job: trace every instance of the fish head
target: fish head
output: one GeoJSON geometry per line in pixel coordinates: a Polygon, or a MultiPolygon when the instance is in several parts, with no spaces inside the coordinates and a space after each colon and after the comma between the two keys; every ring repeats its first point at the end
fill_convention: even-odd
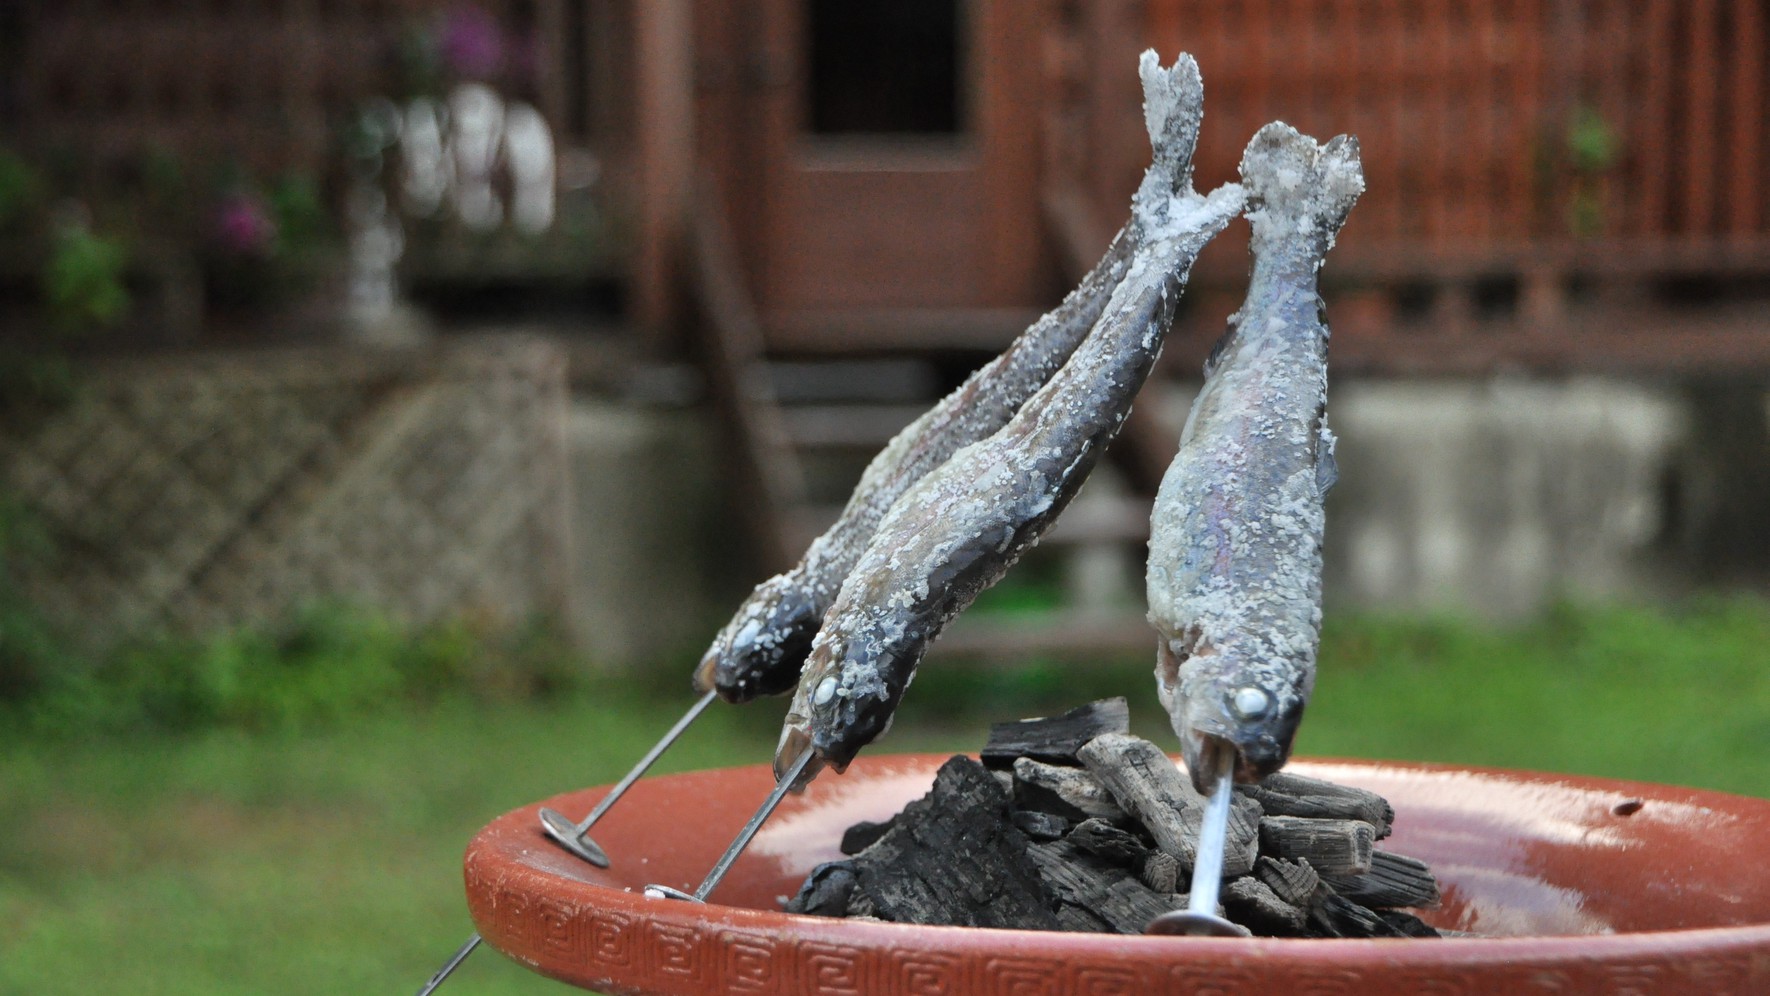
{"type": "Polygon", "coordinates": [[[697,691],[717,690],[722,699],[736,704],[787,692],[795,686],[822,620],[822,610],[803,584],[789,575],[778,575],[760,584],[713,641],[695,670],[694,684],[697,691]]]}
{"type": "Polygon", "coordinates": [[[828,766],[839,773],[844,771],[862,749],[889,730],[905,685],[888,681],[883,673],[890,665],[896,644],[825,632],[814,643],[785,719],[774,763],[777,775],[789,769],[801,754],[809,751],[817,755],[813,770],[828,766]]]}
{"type": "Polygon", "coordinates": [[[1157,672],[1159,693],[1181,745],[1181,752],[1195,787],[1205,793],[1227,767],[1239,782],[1254,782],[1280,769],[1287,761],[1313,684],[1313,667],[1275,659],[1256,648],[1217,646],[1197,640],[1163,638],[1160,643],[1157,672]]]}

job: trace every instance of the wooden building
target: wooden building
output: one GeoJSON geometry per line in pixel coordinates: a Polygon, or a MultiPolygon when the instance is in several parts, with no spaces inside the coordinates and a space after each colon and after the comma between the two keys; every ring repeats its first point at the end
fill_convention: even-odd
{"type": "MultiPolygon", "coordinates": [[[[1279,118],[1321,138],[1349,131],[1361,140],[1369,185],[1326,270],[1337,370],[1465,374],[1496,369],[1730,372],[1770,368],[1765,296],[1770,258],[1770,0],[895,0],[479,0],[521,51],[504,86],[542,109],[563,146],[593,151],[630,241],[620,258],[628,331],[650,355],[702,361],[727,418],[772,560],[789,559],[825,518],[805,452],[818,447],[868,453],[959,369],[1002,347],[1088,267],[1121,221],[1147,154],[1134,64],[1142,48],[1195,54],[1206,82],[1206,115],[1195,164],[1201,189],[1232,179],[1244,143],[1261,124],[1279,118]],[[823,395],[793,386],[792,373],[841,362],[848,381],[823,395]],[[889,390],[904,357],[940,363],[942,374],[889,390]]],[[[244,159],[258,169],[327,168],[342,115],[363,98],[396,89],[404,34],[464,7],[442,0],[28,0],[0,11],[0,140],[75,163],[98,183],[129,184],[131,158],[156,145],[244,159]]],[[[1247,236],[1238,225],[1205,252],[1164,361],[1170,370],[1192,371],[1241,295],[1247,236]]],[[[1119,450],[1147,479],[1174,447],[1140,415],[1119,450]]],[[[1069,515],[1059,533],[1116,535],[1137,517],[1069,515]]]]}
{"type": "MultiPolygon", "coordinates": [[[[1534,336],[1569,324],[1569,303],[1620,287],[1681,301],[1706,286],[1770,271],[1770,6],[1762,0],[1518,0],[1482,5],[1419,0],[921,0],[869,5],[817,0],[482,0],[516,50],[507,89],[539,106],[566,145],[597,150],[613,197],[635,223],[630,268],[637,318],[655,329],[680,318],[689,232],[697,218],[725,227],[768,347],[815,352],[880,346],[993,347],[1044,305],[1117,225],[1145,157],[1133,63],[1142,47],[1197,55],[1207,83],[1207,116],[1197,158],[1201,186],[1229,180],[1246,137],[1265,120],[1282,119],[1319,136],[1351,131],[1364,146],[1370,185],[1330,268],[1352,302],[1340,321],[1381,340],[1414,318],[1427,339],[1490,322],[1486,332],[1534,336]]],[[[466,6],[437,0],[268,0],[224,5],[161,0],[27,0],[1,17],[0,140],[59,158],[112,187],[137,182],[143,149],[235,158],[255,170],[326,169],[348,109],[369,95],[396,93],[411,32],[466,6]]],[[[1472,353],[1386,343],[1370,362],[1480,364],[1513,348],[1490,343],[1472,353]]],[[[1731,362],[1750,349],[1723,335],[1670,350],[1694,363],[1731,362]]],[[[1203,261],[1205,281],[1232,283],[1242,264],[1233,233],[1203,261]]],[[[1598,347],[1525,348],[1526,362],[1584,362],[1598,347]]]]}

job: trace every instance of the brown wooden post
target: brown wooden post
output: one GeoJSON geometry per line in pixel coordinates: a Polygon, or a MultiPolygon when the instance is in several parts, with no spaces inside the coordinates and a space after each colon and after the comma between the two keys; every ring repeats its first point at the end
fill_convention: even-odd
{"type": "Polygon", "coordinates": [[[1038,191],[1039,147],[1038,61],[1027,56],[1038,51],[1044,8],[1040,5],[1022,5],[1012,0],[987,0],[976,9],[980,29],[972,32],[981,50],[974,76],[981,88],[978,118],[982,125],[983,173],[988,179],[983,208],[985,236],[991,261],[984,271],[983,304],[1008,307],[1036,298],[1039,291],[1040,225],[1035,205],[1038,191]]]}
{"type": "Polygon", "coordinates": [[[1689,38],[1685,60],[1688,70],[1683,118],[1686,125],[1684,144],[1684,202],[1681,234],[1688,240],[1702,240],[1715,234],[1714,214],[1716,186],[1719,179],[1717,144],[1718,116],[1716,108],[1719,86],[1718,44],[1719,22],[1719,0],[1693,0],[1686,8],[1689,38]]]}
{"type": "Polygon", "coordinates": [[[633,317],[645,334],[648,346],[653,352],[669,352],[675,345],[673,330],[680,313],[680,262],[693,173],[694,141],[693,40],[690,0],[649,0],[635,6],[635,52],[638,219],[633,273],[633,317]]]}
{"type": "Polygon", "coordinates": [[[1728,218],[1723,220],[1727,237],[1746,239],[1763,231],[1760,222],[1760,206],[1765,154],[1770,153],[1764,143],[1764,115],[1763,62],[1764,12],[1755,0],[1739,0],[1733,5],[1734,20],[1730,36],[1734,63],[1729,101],[1731,106],[1731,132],[1727,145],[1730,151],[1727,206],[1728,218]]]}
{"type": "Polygon", "coordinates": [[[1648,6],[1643,22],[1641,43],[1645,53],[1643,69],[1646,78],[1643,97],[1633,122],[1639,158],[1637,193],[1639,200],[1638,226],[1634,234],[1643,243],[1657,242],[1668,234],[1666,207],[1673,174],[1669,167],[1672,151],[1668,133],[1672,103],[1673,81],[1677,57],[1673,51],[1674,0],[1654,0],[1648,6]]]}

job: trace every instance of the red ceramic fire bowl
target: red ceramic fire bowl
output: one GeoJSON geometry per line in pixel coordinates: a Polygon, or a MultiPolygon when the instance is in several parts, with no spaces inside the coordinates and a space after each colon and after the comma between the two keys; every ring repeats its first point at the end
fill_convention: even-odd
{"type": "Polygon", "coordinates": [[[691,891],[773,785],[765,764],[642,780],[592,831],[614,861],[607,871],[588,866],[545,839],[535,815],[542,804],[576,817],[589,810],[606,788],[569,793],[508,813],[485,828],[467,849],[464,875],[471,914],[486,941],[539,973],[609,993],[937,994],[1251,994],[1700,993],[1704,996],[1770,993],[1770,801],[1663,786],[1531,773],[1388,763],[1298,761],[1292,770],[1377,791],[1394,803],[1396,826],[1385,847],[1428,861],[1445,888],[1442,907],[1422,914],[1434,925],[1483,935],[1443,940],[1302,940],[1141,937],[919,926],[795,916],[778,911],[814,865],[839,857],[839,836],[854,821],[885,819],[925,792],[944,757],[929,755],[863,757],[845,776],[827,775],[781,806],[706,905],[644,897],[642,887],[653,882],[691,891]]]}

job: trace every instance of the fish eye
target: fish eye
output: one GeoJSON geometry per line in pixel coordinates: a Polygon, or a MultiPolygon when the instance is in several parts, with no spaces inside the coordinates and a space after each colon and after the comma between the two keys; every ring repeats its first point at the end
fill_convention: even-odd
{"type": "Polygon", "coordinates": [[[1247,686],[1233,691],[1228,705],[1238,718],[1245,720],[1253,720],[1263,718],[1272,708],[1272,698],[1265,690],[1252,686],[1247,686]]]}

